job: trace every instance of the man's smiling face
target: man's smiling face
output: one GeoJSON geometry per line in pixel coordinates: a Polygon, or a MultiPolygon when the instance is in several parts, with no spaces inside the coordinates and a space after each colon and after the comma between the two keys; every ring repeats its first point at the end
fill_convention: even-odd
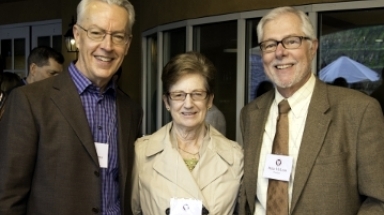
{"type": "MultiPolygon", "coordinates": [[[[263,52],[262,55],[263,63],[265,72],[270,79],[275,83],[278,90],[286,93],[281,94],[291,95],[304,85],[311,75],[311,62],[316,52],[317,46],[317,41],[311,41],[303,40],[301,46],[296,49],[286,49],[279,43],[275,52],[263,52]]],[[[297,15],[290,13],[285,13],[272,20],[268,21],[264,26],[262,41],[273,40],[280,41],[289,36],[308,36],[303,34],[301,21],[297,15]]]]}
{"type": "Polygon", "coordinates": [[[130,44],[130,37],[126,44],[118,45],[113,43],[110,34],[123,33],[130,35],[130,32],[127,32],[129,19],[128,17],[128,13],[125,9],[114,4],[110,5],[106,3],[98,1],[94,1],[85,9],[84,18],[78,23],[80,26],[75,25],[74,30],[74,34],[76,39],[76,43],[79,50],[79,58],[75,66],[90,80],[96,85],[104,88],[109,81],[116,72],[122,63],[124,58],[128,51],[130,44]],[[89,38],[86,32],[103,32],[107,33],[102,41],[96,41],[89,38]]]}

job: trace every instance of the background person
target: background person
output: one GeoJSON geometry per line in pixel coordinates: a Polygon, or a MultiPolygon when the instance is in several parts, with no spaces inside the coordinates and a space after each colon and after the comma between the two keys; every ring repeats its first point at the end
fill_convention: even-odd
{"type": "Polygon", "coordinates": [[[258,97],[269,91],[274,89],[274,84],[269,81],[266,80],[261,82],[260,83],[257,88],[256,91],[256,97],[258,97]]]}
{"type": "Polygon", "coordinates": [[[78,21],[73,30],[79,54],[79,58],[76,64],[71,63],[66,71],[54,77],[13,90],[6,104],[18,108],[7,108],[0,123],[0,214],[79,215],[91,214],[114,215],[130,214],[130,175],[133,162],[133,143],[140,134],[142,111],[140,106],[132,101],[129,96],[120,90],[112,79],[122,63],[129,49],[135,12],[128,0],[81,0],[77,12],[78,21]]]}
{"type": "Polygon", "coordinates": [[[15,73],[9,72],[5,72],[0,75],[1,76],[0,89],[1,91],[7,94],[9,94],[10,91],[16,87],[20,86],[21,78],[15,73]]]}
{"type": "Polygon", "coordinates": [[[347,80],[343,77],[338,77],[337,79],[336,77],[332,83],[332,85],[337,86],[344,87],[348,87],[349,84],[348,84],[347,80]]]}
{"type": "MultiPolygon", "coordinates": [[[[233,213],[243,172],[243,153],[241,147],[236,143],[226,138],[212,126],[204,122],[208,109],[213,105],[214,75],[216,70],[211,62],[201,54],[194,52],[189,52],[175,57],[164,67],[162,77],[164,95],[163,99],[165,106],[172,116],[172,121],[151,135],[140,138],[135,144],[135,157],[132,204],[133,214],[166,214],[166,210],[169,209],[177,214],[177,210],[182,208],[170,208],[170,201],[181,202],[182,198],[198,200],[197,204],[205,209],[202,214],[220,215],[233,213]]],[[[192,203],[189,208],[194,208],[192,203]]]]}
{"type": "Polygon", "coordinates": [[[34,82],[42,80],[57,75],[63,71],[63,67],[64,59],[63,55],[59,52],[50,47],[44,46],[40,46],[31,50],[31,51],[28,57],[28,76],[23,80],[24,84],[30,84],[34,82]]]}
{"type": "Polygon", "coordinates": [[[226,122],[224,114],[223,114],[213,103],[211,107],[208,111],[206,115],[206,122],[213,126],[216,129],[222,134],[225,136],[226,134],[226,122]]]}
{"type": "Polygon", "coordinates": [[[368,96],[354,90],[327,85],[314,76],[311,70],[311,62],[314,58],[318,47],[318,42],[312,26],[306,14],[291,7],[282,7],[271,10],[258,24],[257,31],[261,49],[264,71],[276,87],[275,91],[268,92],[244,107],[241,112],[241,128],[243,136],[245,154],[244,175],[240,203],[240,214],[268,215],[272,214],[287,215],[299,215],[306,214],[327,215],[331,214],[346,215],[366,214],[375,215],[384,214],[384,171],[381,171],[384,165],[384,122],[378,102],[368,96]],[[277,170],[273,157],[277,157],[284,163],[289,163],[291,158],[292,164],[286,167],[288,178],[275,177],[274,171],[267,171],[271,168],[277,170]],[[288,113],[282,113],[278,121],[278,104],[285,100],[289,104],[288,113]],[[271,188],[276,188],[280,192],[270,192],[271,188]],[[284,147],[288,148],[288,153],[284,156],[284,147]],[[275,134],[279,135],[280,139],[275,138],[275,134]],[[276,149],[273,142],[280,147],[276,149]],[[288,123],[282,127],[282,122],[288,123]],[[289,143],[283,146],[283,142],[289,143]],[[279,188],[274,187],[278,184],[279,188]]]}
{"type": "Polygon", "coordinates": [[[9,92],[14,88],[20,86],[21,79],[17,74],[9,72],[3,72],[5,73],[0,73],[0,121],[5,110],[5,103],[9,95],[9,92]]]}

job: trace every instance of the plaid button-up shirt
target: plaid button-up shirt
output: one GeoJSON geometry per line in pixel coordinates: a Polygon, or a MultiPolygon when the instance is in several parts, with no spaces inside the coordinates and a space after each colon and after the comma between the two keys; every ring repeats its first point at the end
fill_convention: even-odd
{"type": "Polygon", "coordinates": [[[69,70],[70,74],[75,84],[82,102],[93,136],[95,142],[109,144],[108,155],[108,168],[100,168],[100,175],[102,183],[101,192],[101,211],[103,215],[117,215],[121,214],[120,207],[119,184],[119,174],[118,155],[117,138],[118,134],[117,127],[116,100],[116,87],[113,81],[109,83],[104,92],[100,92],[100,88],[97,87],[81,73],[77,69],[73,63],[70,63],[69,70]]]}

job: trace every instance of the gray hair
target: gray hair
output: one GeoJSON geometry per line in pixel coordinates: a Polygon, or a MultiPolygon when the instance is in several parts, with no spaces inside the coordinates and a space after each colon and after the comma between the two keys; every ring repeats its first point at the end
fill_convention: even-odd
{"type": "Polygon", "coordinates": [[[135,11],[133,5],[128,1],[130,0],[81,0],[77,7],[77,18],[80,23],[83,19],[84,12],[87,6],[91,3],[95,1],[98,1],[107,3],[111,5],[112,4],[122,7],[127,11],[129,17],[128,28],[128,29],[130,33],[132,32],[132,28],[135,21],[135,11]]]}
{"type": "Polygon", "coordinates": [[[287,6],[283,7],[280,7],[273,9],[263,17],[260,21],[257,26],[257,32],[258,40],[259,44],[262,40],[263,30],[263,28],[267,22],[276,19],[278,16],[289,13],[295,14],[301,21],[302,26],[302,30],[305,35],[306,36],[312,39],[312,40],[317,38],[316,37],[313,26],[310,21],[308,16],[302,11],[294,8],[292,7],[287,6]]]}
{"type": "Polygon", "coordinates": [[[213,94],[215,85],[215,79],[216,69],[212,62],[206,57],[202,54],[197,52],[192,51],[184,53],[177,55],[170,60],[163,69],[162,76],[161,78],[163,83],[163,92],[164,94],[168,93],[171,87],[179,80],[184,76],[188,74],[199,74],[204,78],[205,82],[205,86],[208,94],[213,94]]]}

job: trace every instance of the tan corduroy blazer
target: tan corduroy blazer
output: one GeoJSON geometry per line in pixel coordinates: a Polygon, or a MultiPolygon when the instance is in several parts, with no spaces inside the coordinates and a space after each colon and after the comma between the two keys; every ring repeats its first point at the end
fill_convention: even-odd
{"type": "MultiPolygon", "coordinates": [[[[354,90],[326,85],[317,79],[309,107],[302,141],[296,166],[290,212],[291,215],[371,215],[384,214],[384,125],[382,113],[378,102],[368,96],[354,90]]],[[[253,214],[255,210],[256,190],[258,167],[263,134],[270,107],[274,98],[274,91],[270,91],[263,96],[244,107],[241,113],[241,127],[243,134],[245,155],[244,178],[241,194],[240,214],[253,214]]]]}
{"type": "Polygon", "coordinates": [[[138,139],[135,145],[135,163],[133,177],[134,184],[132,200],[132,209],[134,214],[155,215],[165,215],[165,211],[169,206],[171,197],[201,199],[204,207],[209,210],[210,215],[215,215],[232,214],[235,206],[243,172],[243,152],[241,147],[237,143],[227,139],[210,125],[210,140],[194,171],[198,176],[196,181],[186,166],[177,149],[173,148],[170,142],[169,133],[172,123],[169,123],[156,132],[152,135],[138,139]]]}

